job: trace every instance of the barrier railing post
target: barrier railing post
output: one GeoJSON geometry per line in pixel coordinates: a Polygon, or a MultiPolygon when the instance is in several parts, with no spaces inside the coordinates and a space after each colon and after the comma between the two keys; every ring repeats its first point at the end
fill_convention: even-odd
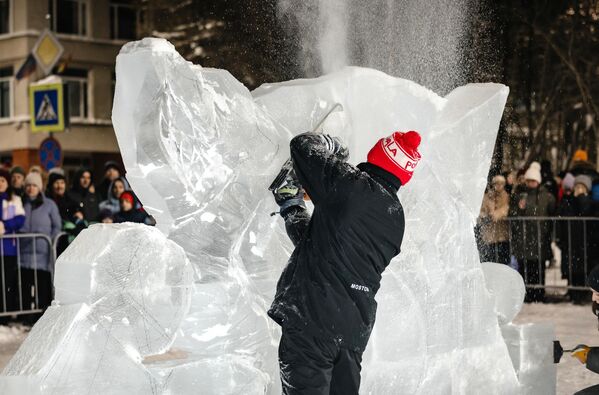
{"type": "Polygon", "coordinates": [[[587,235],[587,223],[586,219],[583,219],[583,249],[584,269],[584,273],[583,277],[585,282],[586,285],[587,283],[588,270],[587,257],[587,242],[588,244],[587,235]]]}
{"type": "Polygon", "coordinates": [[[594,245],[599,242],[599,233],[599,218],[591,217],[507,217],[509,246],[507,249],[511,257],[520,258],[518,265],[527,289],[537,288],[548,289],[547,288],[583,291],[589,291],[586,281],[588,274],[595,266],[598,258],[594,245]],[[556,267],[556,276],[546,270],[546,259],[550,246],[545,245],[546,239],[556,243],[558,249],[562,251],[561,267],[556,267]],[[538,237],[536,246],[531,242],[536,233],[538,237]],[[567,284],[560,284],[558,280],[562,276],[567,284]],[[535,252],[538,256],[535,262],[528,259],[534,256],[535,252]],[[546,281],[547,274],[551,274],[551,278],[546,281]],[[578,274],[584,271],[584,277],[578,274]],[[537,273],[537,266],[539,279],[535,277],[537,273]]]}
{"type": "Polygon", "coordinates": [[[7,301],[6,280],[5,260],[4,257],[4,239],[0,239],[1,268],[2,272],[1,274],[2,276],[2,285],[3,307],[3,312],[6,313],[7,311],[7,301]]]}
{"type": "Polygon", "coordinates": [[[53,242],[48,236],[43,234],[25,233],[21,234],[17,233],[0,236],[0,268],[2,271],[2,285],[1,283],[3,301],[0,316],[14,315],[43,312],[39,307],[39,266],[37,250],[38,241],[46,243],[48,250],[48,263],[50,267],[55,255],[51,252],[54,248],[53,242]],[[32,272],[34,285],[30,285],[28,290],[21,266],[23,262],[21,239],[28,239],[31,243],[32,249],[30,259],[32,259],[33,268],[32,272]],[[14,284],[7,283],[5,253],[3,242],[6,239],[15,240],[17,254],[15,258],[16,266],[10,280],[16,283],[14,284]],[[18,293],[18,306],[16,306],[17,302],[17,297],[16,293],[18,293]],[[17,289],[13,290],[15,284],[17,289]],[[11,298],[9,298],[9,289],[11,298]],[[29,305],[25,304],[29,301],[29,305]]]}
{"type": "Polygon", "coordinates": [[[537,236],[537,250],[538,272],[537,276],[538,278],[538,285],[543,285],[544,281],[544,270],[543,266],[545,263],[542,258],[542,251],[541,244],[542,240],[541,227],[541,220],[536,220],[537,236]]]}
{"type": "Polygon", "coordinates": [[[572,260],[572,252],[571,227],[571,223],[570,219],[567,220],[568,238],[568,256],[569,276],[569,284],[572,284],[573,275],[572,260]]]}

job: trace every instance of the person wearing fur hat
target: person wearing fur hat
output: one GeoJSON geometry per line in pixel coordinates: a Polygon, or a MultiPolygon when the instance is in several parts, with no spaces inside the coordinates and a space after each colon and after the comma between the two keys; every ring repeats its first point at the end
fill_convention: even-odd
{"type": "Polygon", "coordinates": [[[285,223],[287,232],[295,248],[278,282],[275,297],[267,314],[283,328],[279,351],[280,373],[284,394],[342,394],[355,395],[359,394],[361,359],[375,322],[376,308],[375,296],[379,288],[382,273],[393,258],[400,252],[405,224],[403,209],[397,195],[398,190],[409,182],[420,159],[418,148],[421,136],[415,131],[405,133],[397,132],[378,141],[368,154],[367,161],[355,167],[346,162],[348,152],[339,139],[322,134],[306,133],[294,137],[290,143],[293,170],[284,185],[274,190],[274,197],[285,223]],[[309,215],[303,200],[304,190],[314,204],[314,212],[309,215]]]}
{"type": "MultiPolygon", "coordinates": [[[[545,283],[545,261],[551,259],[551,235],[552,227],[550,222],[546,220],[529,220],[511,220],[512,234],[512,251],[519,264],[519,271],[527,284],[536,285],[545,283]],[[522,237],[526,233],[526,238],[522,237]]],[[[555,213],[555,197],[542,186],[541,167],[538,162],[533,162],[524,174],[526,188],[519,190],[518,194],[514,196],[510,205],[509,217],[549,217],[555,213]]],[[[528,288],[526,294],[525,302],[538,302],[544,300],[544,289],[528,288]]]]}
{"type": "MultiPolygon", "coordinates": [[[[24,239],[20,242],[20,264],[21,268],[23,309],[38,308],[44,310],[50,305],[53,297],[51,275],[54,269],[51,257],[51,248],[45,240],[38,238],[34,240],[24,239]]],[[[42,177],[37,173],[29,173],[25,180],[25,193],[24,206],[26,218],[24,226],[20,229],[22,233],[40,233],[46,235],[52,240],[61,231],[62,223],[58,208],[54,202],[42,194],[42,177]]]]}
{"type": "Polygon", "coordinates": [[[76,173],[73,180],[73,184],[69,193],[69,197],[76,202],[79,208],[75,214],[79,219],[87,221],[88,223],[97,221],[99,213],[99,199],[93,184],[93,175],[90,169],[84,168],[80,168],[76,173]]]}
{"type": "Polygon", "coordinates": [[[507,219],[509,208],[509,196],[505,189],[506,181],[505,177],[501,175],[496,175],[492,180],[491,188],[485,193],[478,221],[480,228],[481,235],[484,245],[481,251],[481,260],[485,262],[492,262],[504,264],[508,264],[510,259],[509,248],[509,226],[507,219]]]}
{"type": "Polygon", "coordinates": [[[21,229],[25,222],[25,212],[22,203],[21,198],[15,194],[10,184],[11,177],[9,172],[0,168],[0,236],[4,236],[1,242],[1,253],[4,267],[0,267],[0,278],[1,284],[4,284],[4,293],[0,287],[0,312],[18,311],[18,274],[17,251],[17,239],[5,237],[15,233],[21,229]]]}
{"type": "MultiPolygon", "coordinates": [[[[594,229],[589,222],[584,222],[577,220],[563,220],[558,222],[556,237],[556,242],[562,253],[562,278],[567,279],[570,286],[584,286],[586,276],[594,264],[596,259],[593,255],[591,245],[594,241],[595,235],[594,229]]],[[[563,199],[558,208],[558,216],[563,217],[591,217],[596,215],[596,209],[594,203],[589,195],[591,184],[591,177],[584,175],[575,176],[573,193],[569,199],[563,199]]],[[[587,292],[578,290],[570,290],[569,294],[575,305],[584,303],[587,292]]]]}

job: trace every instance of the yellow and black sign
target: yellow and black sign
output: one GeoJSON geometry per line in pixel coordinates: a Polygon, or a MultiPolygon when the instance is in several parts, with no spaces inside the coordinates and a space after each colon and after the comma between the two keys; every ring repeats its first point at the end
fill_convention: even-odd
{"type": "Polygon", "coordinates": [[[31,128],[32,132],[59,132],[64,130],[65,126],[64,89],[63,83],[50,83],[52,84],[34,85],[29,86],[29,95],[31,118],[31,128]]]}

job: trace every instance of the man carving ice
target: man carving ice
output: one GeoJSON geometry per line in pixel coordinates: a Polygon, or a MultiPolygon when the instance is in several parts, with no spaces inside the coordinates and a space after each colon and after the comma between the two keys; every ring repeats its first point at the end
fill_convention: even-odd
{"type": "Polygon", "coordinates": [[[346,162],[348,152],[339,139],[321,134],[307,133],[296,136],[290,143],[293,171],[284,185],[274,191],[275,198],[295,249],[279,280],[274,301],[268,313],[283,328],[279,348],[280,371],[284,394],[358,394],[362,356],[374,325],[376,312],[375,296],[380,286],[381,275],[392,258],[399,254],[405,226],[403,209],[397,195],[399,187],[408,183],[420,158],[418,150],[420,135],[415,131],[405,133],[397,132],[388,137],[380,139],[368,154],[367,161],[355,167],[346,162]],[[314,203],[314,211],[311,217],[304,207],[304,190],[314,203]]]}

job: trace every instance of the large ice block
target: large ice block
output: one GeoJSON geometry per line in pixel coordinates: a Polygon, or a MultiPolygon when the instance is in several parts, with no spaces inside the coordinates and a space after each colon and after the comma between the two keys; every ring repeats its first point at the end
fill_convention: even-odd
{"type": "Polygon", "coordinates": [[[161,377],[154,377],[142,364],[143,357],[165,352],[172,345],[184,317],[188,314],[194,275],[193,269],[182,248],[167,238],[157,229],[143,225],[127,223],[115,225],[97,224],[83,231],[58,260],[55,280],[57,299],[36,324],[26,340],[2,373],[8,378],[0,380],[0,387],[8,394],[18,394],[21,381],[25,380],[33,393],[50,394],[102,394],[111,393],[134,394],[158,393],[162,385],[161,377]]]}
{"type": "Polygon", "coordinates": [[[168,349],[174,340],[174,336],[189,308],[194,272],[182,248],[164,236],[159,230],[140,224],[96,224],[83,231],[58,259],[55,282],[56,299],[60,304],[85,303],[92,306],[94,316],[103,325],[110,327],[113,335],[122,342],[129,344],[143,356],[162,353],[168,349]]]}
{"type": "Polygon", "coordinates": [[[502,331],[511,356],[514,367],[518,375],[522,394],[554,394],[556,390],[556,379],[557,367],[553,361],[553,342],[555,339],[555,333],[553,325],[548,323],[542,324],[534,324],[514,325],[510,324],[502,326],[502,331]]]}
{"type": "MultiPolygon", "coordinates": [[[[422,160],[410,184],[398,192],[406,214],[406,231],[401,253],[386,270],[378,296],[377,322],[364,357],[362,394],[466,394],[484,392],[496,394],[536,393],[513,363],[498,320],[498,309],[508,322],[514,310],[499,308],[493,290],[508,289],[507,285],[487,283],[481,267],[472,230],[481,203],[497,130],[509,89],[500,84],[475,84],[459,87],[444,98],[415,83],[369,69],[350,67],[324,77],[266,85],[251,93],[225,70],[205,69],[185,61],[167,41],[147,38],[124,46],[117,59],[113,121],[130,182],[149,211],[157,218],[160,231],[183,249],[197,276],[191,290],[189,311],[183,307],[186,294],[169,295],[166,289],[187,290],[187,275],[176,274],[174,282],[163,288],[169,263],[153,268],[152,255],[136,270],[157,270],[157,282],[150,275],[138,284],[127,272],[117,271],[115,282],[110,278],[112,261],[122,262],[117,254],[105,254],[123,249],[127,239],[145,246],[144,241],[123,231],[128,225],[115,226],[122,240],[100,232],[95,239],[107,242],[106,250],[94,254],[75,244],[68,249],[63,262],[86,283],[73,288],[67,272],[57,274],[57,299],[71,303],[93,303],[86,324],[97,323],[108,342],[103,349],[92,336],[89,344],[100,350],[112,347],[114,339],[123,344],[115,353],[141,387],[100,386],[109,393],[143,393],[143,386],[152,386],[152,393],[257,394],[280,394],[277,359],[279,329],[266,315],[278,278],[292,249],[280,217],[269,214],[278,209],[267,187],[289,154],[288,142],[292,135],[312,129],[334,103],[342,103],[344,110],[333,114],[321,127],[325,132],[343,137],[349,145],[352,163],[363,161],[374,142],[396,130],[417,130],[423,135],[422,160]],[[142,298],[158,309],[160,328],[172,312],[173,329],[167,332],[168,342],[155,337],[149,342],[134,341],[123,325],[114,318],[147,317],[139,307],[142,298]],[[143,292],[145,286],[156,287],[151,297],[143,292]],[[111,325],[124,330],[107,333],[111,325]]],[[[84,385],[57,379],[55,386],[71,393],[84,385]]],[[[63,342],[65,347],[77,344],[88,352],[87,345],[73,339],[63,342]]],[[[111,368],[93,361],[104,377],[111,368]]],[[[536,365],[531,359],[525,368],[533,371],[536,365]]],[[[539,354],[548,350],[539,342],[539,354]]],[[[148,251],[160,252],[149,244],[148,251]]]]}
{"type": "Polygon", "coordinates": [[[525,286],[522,276],[514,269],[506,265],[496,263],[484,262],[482,266],[486,284],[489,291],[493,297],[495,302],[495,308],[500,325],[510,324],[520,311],[524,302],[525,292],[525,286]]]}

